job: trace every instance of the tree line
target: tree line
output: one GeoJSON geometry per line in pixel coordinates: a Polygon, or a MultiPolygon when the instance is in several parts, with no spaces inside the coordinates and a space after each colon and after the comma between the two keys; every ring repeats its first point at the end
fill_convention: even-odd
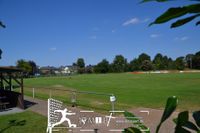
{"type": "MultiPolygon", "coordinates": [[[[154,58],[151,61],[151,57],[148,54],[144,53],[140,54],[138,57],[133,59],[129,62],[127,60],[123,55],[116,55],[113,60],[114,61],[110,62],[106,59],[104,59],[95,65],[90,65],[86,66],[83,58],[78,58],[76,62],[71,65],[76,68],[78,73],[82,74],[83,73],[113,73],[130,72],[137,71],[166,70],[174,70],[195,69],[200,69],[200,51],[194,54],[188,54],[185,56],[178,57],[174,60],[171,58],[167,56],[160,53],[156,54],[154,58]]],[[[29,76],[33,76],[37,73],[39,73],[39,71],[38,67],[34,61],[29,60],[29,61],[21,59],[16,62],[16,67],[24,70],[24,75],[28,77],[29,76]]],[[[0,60],[1,58],[2,51],[0,48],[0,60]]]]}
{"type": "Polygon", "coordinates": [[[90,66],[85,66],[85,63],[83,58],[78,58],[76,63],[74,63],[72,64],[78,67],[78,73],[119,73],[124,72],[141,71],[160,70],[183,70],[187,68],[190,69],[200,69],[200,51],[194,54],[188,54],[185,56],[178,57],[174,60],[171,58],[165,55],[163,55],[160,53],[156,54],[156,55],[151,61],[151,57],[148,54],[144,53],[140,54],[138,57],[133,59],[129,62],[127,60],[123,55],[116,55],[111,63],[106,59],[104,59],[95,65],[94,66],[88,65],[90,66]]]}

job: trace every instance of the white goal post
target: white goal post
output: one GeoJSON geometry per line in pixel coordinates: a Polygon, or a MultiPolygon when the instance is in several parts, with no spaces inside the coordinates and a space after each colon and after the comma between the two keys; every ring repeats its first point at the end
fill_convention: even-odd
{"type": "Polygon", "coordinates": [[[61,102],[61,101],[50,98],[48,100],[48,122],[47,129],[47,133],[52,133],[52,127],[53,129],[52,125],[59,121],[59,115],[61,115],[57,112],[54,111],[56,110],[61,110],[62,108],[63,102],[61,102]]]}

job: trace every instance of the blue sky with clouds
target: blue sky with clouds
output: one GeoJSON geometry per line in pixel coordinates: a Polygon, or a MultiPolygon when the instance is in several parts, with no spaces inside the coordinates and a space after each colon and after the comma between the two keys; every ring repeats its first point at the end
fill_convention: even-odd
{"type": "Polygon", "coordinates": [[[170,23],[148,27],[148,24],[152,21],[169,7],[195,3],[182,0],[176,2],[158,3],[152,2],[143,4],[139,4],[139,0],[0,0],[0,20],[6,24],[7,28],[4,29],[0,28],[0,47],[3,51],[2,59],[0,61],[0,65],[14,65],[18,59],[34,60],[39,66],[54,65],[52,66],[68,65],[72,64],[79,56],[85,59],[86,64],[96,64],[104,58],[108,59],[111,63],[115,55],[120,54],[124,55],[129,61],[136,57],[143,52],[147,53],[153,58],[157,52],[169,56],[174,59],[179,56],[183,56],[189,53],[194,53],[200,50],[200,37],[199,39],[200,32],[199,27],[196,27],[194,21],[182,27],[175,29],[170,29],[170,23]]]}

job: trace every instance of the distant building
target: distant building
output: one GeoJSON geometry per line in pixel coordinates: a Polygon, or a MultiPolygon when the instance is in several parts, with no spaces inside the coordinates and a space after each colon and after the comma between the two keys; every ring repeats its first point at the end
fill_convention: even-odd
{"type": "Polygon", "coordinates": [[[44,67],[40,67],[39,71],[41,75],[52,75],[56,74],[59,70],[58,68],[51,66],[46,66],[44,67]]]}
{"type": "Polygon", "coordinates": [[[61,66],[60,69],[61,74],[68,75],[72,74],[77,73],[78,67],[74,66],[61,66]]]}
{"type": "Polygon", "coordinates": [[[78,67],[76,66],[61,66],[57,68],[58,67],[48,66],[43,66],[45,67],[40,67],[39,70],[39,74],[42,75],[70,75],[76,73],[77,73],[78,69],[78,67]]]}

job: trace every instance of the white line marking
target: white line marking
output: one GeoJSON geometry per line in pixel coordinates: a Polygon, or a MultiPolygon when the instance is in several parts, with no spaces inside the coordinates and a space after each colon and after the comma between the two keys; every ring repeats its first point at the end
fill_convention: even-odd
{"type": "Polygon", "coordinates": [[[82,129],[79,131],[84,132],[94,132],[94,130],[92,129],[82,129]]]}
{"type": "Polygon", "coordinates": [[[126,111],[124,111],[108,111],[111,113],[122,113],[126,111]]]}
{"type": "Polygon", "coordinates": [[[93,113],[95,111],[83,110],[79,112],[83,113],[93,113]]]}
{"type": "Polygon", "coordinates": [[[123,129],[111,129],[108,131],[113,132],[121,132],[125,130],[123,129]]]}
{"type": "Polygon", "coordinates": [[[144,110],[139,111],[142,113],[147,113],[149,116],[150,112],[151,111],[144,110]]]}
{"type": "Polygon", "coordinates": [[[71,128],[67,127],[52,127],[55,129],[66,129],[64,128],[69,129],[79,129],[83,127],[75,127],[71,128]]]}
{"type": "MultiPolygon", "coordinates": [[[[104,117],[109,118],[111,117],[110,116],[106,116],[104,117]]],[[[110,118],[113,118],[114,119],[118,117],[112,117],[110,118]]]]}
{"type": "Polygon", "coordinates": [[[107,124],[107,128],[109,125],[112,117],[112,113],[110,113],[109,119],[107,124]]]}

